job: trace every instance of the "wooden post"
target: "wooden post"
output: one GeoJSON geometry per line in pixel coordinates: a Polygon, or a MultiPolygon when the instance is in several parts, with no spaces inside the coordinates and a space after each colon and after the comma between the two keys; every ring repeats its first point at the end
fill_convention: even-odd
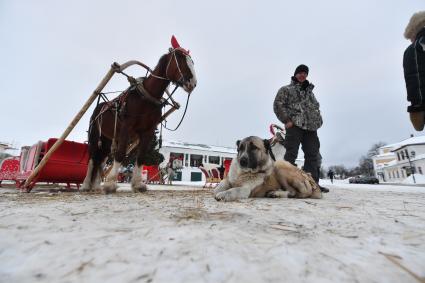
{"type": "Polygon", "coordinates": [[[24,183],[23,188],[28,188],[33,180],[45,165],[51,156],[58,148],[63,142],[85,113],[109,81],[117,70],[121,69],[118,63],[114,63],[111,68],[103,79],[86,102],[82,108],[74,118],[62,135],[54,144],[50,149],[44,156],[40,163],[37,166],[32,173],[24,183]]]}

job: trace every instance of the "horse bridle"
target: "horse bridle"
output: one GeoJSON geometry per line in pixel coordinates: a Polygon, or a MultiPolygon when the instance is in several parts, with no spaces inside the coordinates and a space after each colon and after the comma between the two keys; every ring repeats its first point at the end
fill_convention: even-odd
{"type": "MultiPolygon", "coordinates": [[[[158,76],[154,74],[151,71],[151,76],[155,77],[156,78],[173,82],[178,86],[183,86],[185,79],[178,62],[176,55],[177,48],[175,48],[169,51],[173,54],[172,55],[167,64],[165,75],[165,77],[158,76]],[[173,57],[176,64],[178,71],[180,75],[179,79],[176,81],[171,80],[168,75],[168,70],[172,60],[173,60],[173,57]]],[[[185,55],[183,56],[187,56],[189,55],[185,55]]]]}

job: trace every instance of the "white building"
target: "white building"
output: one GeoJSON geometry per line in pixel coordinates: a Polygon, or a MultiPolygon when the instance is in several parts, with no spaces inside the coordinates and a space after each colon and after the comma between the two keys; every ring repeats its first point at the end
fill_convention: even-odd
{"type": "Polygon", "coordinates": [[[159,151],[164,157],[163,165],[169,162],[170,158],[173,160],[178,159],[182,161],[182,169],[178,171],[175,180],[182,181],[205,181],[205,177],[198,167],[202,164],[205,167],[219,167],[223,164],[224,160],[231,160],[236,157],[237,152],[236,148],[213,146],[202,144],[193,144],[185,142],[163,141],[162,146],[159,151]]]}
{"type": "Polygon", "coordinates": [[[372,157],[376,177],[385,182],[401,182],[406,178],[412,174],[412,170],[416,174],[424,175],[425,171],[425,136],[420,136],[418,137],[413,137],[394,144],[384,146],[379,149],[379,154],[372,157]]]}
{"type": "Polygon", "coordinates": [[[4,142],[0,142],[0,153],[4,153],[8,150],[16,150],[16,148],[12,147],[11,144],[6,143],[4,142]]]}

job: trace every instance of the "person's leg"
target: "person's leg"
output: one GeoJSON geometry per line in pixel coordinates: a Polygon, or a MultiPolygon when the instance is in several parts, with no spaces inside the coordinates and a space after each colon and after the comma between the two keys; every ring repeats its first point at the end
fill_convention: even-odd
{"type": "Polygon", "coordinates": [[[283,159],[296,166],[295,161],[298,155],[299,146],[301,142],[302,134],[303,130],[295,126],[292,127],[287,129],[286,130],[286,135],[284,143],[284,146],[286,150],[284,157],[285,158],[283,159]]]}
{"type": "Polygon", "coordinates": [[[309,131],[305,130],[301,141],[302,147],[304,154],[305,159],[304,164],[304,171],[309,172],[317,184],[319,181],[319,162],[320,162],[319,158],[321,157],[319,152],[320,146],[320,142],[317,135],[317,131],[309,131]]]}

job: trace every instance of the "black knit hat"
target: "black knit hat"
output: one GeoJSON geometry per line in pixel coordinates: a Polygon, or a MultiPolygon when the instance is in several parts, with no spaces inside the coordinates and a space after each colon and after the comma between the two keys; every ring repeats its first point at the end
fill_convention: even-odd
{"type": "Polygon", "coordinates": [[[308,75],[309,70],[308,66],[307,66],[303,64],[300,65],[295,69],[294,76],[298,73],[302,72],[306,72],[308,75]]]}

